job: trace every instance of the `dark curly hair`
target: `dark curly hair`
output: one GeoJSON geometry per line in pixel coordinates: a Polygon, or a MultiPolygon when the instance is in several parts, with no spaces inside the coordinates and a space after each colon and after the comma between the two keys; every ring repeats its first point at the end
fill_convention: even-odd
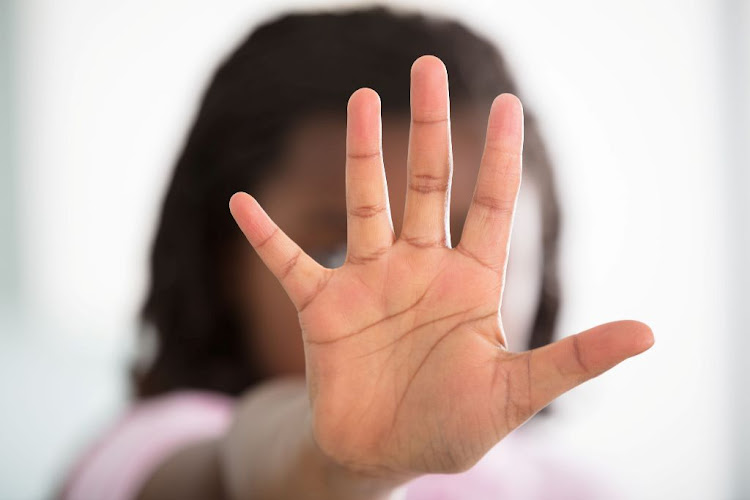
{"type": "MultiPolygon", "coordinates": [[[[349,11],[288,14],[259,26],[219,66],[205,94],[176,166],[164,201],[151,254],[149,287],[142,311],[143,335],[154,335],[155,351],[148,365],[133,369],[133,382],[138,397],[149,397],[180,388],[208,389],[235,395],[269,376],[260,372],[242,340],[239,322],[226,293],[224,261],[228,246],[240,236],[227,208],[228,199],[237,190],[256,192],[264,180],[273,175],[289,129],[303,116],[344,109],[351,93],[362,86],[374,88],[381,97],[383,110],[408,115],[410,64],[423,54],[434,54],[444,61],[449,75],[452,106],[487,106],[501,92],[519,93],[496,47],[458,22],[376,7],[349,11]]],[[[543,207],[543,283],[529,348],[551,342],[559,305],[557,266],[559,210],[551,168],[535,119],[527,110],[524,155],[526,173],[540,190],[543,207]]]]}

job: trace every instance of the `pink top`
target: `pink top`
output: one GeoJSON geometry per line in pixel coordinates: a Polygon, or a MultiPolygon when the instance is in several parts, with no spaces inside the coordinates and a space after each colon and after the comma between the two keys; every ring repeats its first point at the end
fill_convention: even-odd
{"type": "MultiPolygon", "coordinates": [[[[214,393],[184,390],[136,405],[85,454],[74,468],[64,488],[62,498],[66,500],[90,500],[94,499],[133,500],[156,467],[177,450],[191,443],[217,436],[226,431],[231,421],[234,402],[232,398],[214,393]]],[[[461,474],[423,476],[405,486],[396,497],[406,500],[485,500],[612,499],[612,492],[595,486],[596,482],[584,477],[579,469],[525,437],[522,431],[514,431],[470,470],[461,474]]]]}

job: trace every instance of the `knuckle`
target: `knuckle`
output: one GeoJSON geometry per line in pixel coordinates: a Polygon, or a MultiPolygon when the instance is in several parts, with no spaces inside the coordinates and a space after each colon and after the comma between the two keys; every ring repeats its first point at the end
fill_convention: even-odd
{"type": "Polygon", "coordinates": [[[283,264],[280,269],[279,274],[282,280],[288,277],[291,272],[293,271],[297,264],[300,256],[300,252],[298,251],[283,264]]]}
{"type": "Polygon", "coordinates": [[[489,195],[479,195],[474,197],[474,204],[483,209],[491,216],[495,218],[508,218],[515,212],[515,199],[507,199],[489,195]]]}
{"type": "Polygon", "coordinates": [[[359,218],[371,218],[384,212],[386,208],[384,204],[374,204],[372,205],[361,205],[356,207],[352,207],[349,211],[349,215],[359,218]]]}
{"type": "Polygon", "coordinates": [[[427,194],[437,192],[446,192],[449,186],[449,180],[444,176],[437,176],[429,174],[417,174],[412,176],[409,183],[409,189],[423,194],[427,194]]]}
{"type": "Polygon", "coordinates": [[[388,247],[383,247],[375,250],[369,253],[357,255],[358,254],[351,254],[347,256],[347,262],[353,265],[362,265],[377,261],[388,251],[388,247]]]}

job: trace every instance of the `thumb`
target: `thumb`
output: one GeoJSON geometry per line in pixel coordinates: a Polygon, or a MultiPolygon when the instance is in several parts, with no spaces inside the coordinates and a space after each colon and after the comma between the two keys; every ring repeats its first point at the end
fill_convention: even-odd
{"type": "Polygon", "coordinates": [[[562,394],[579,385],[603,373],[628,358],[644,352],[654,344],[652,329],[640,322],[628,320],[607,323],[566,338],[552,344],[524,353],[528,374],[530,405],[534,414],[562,394]]]}

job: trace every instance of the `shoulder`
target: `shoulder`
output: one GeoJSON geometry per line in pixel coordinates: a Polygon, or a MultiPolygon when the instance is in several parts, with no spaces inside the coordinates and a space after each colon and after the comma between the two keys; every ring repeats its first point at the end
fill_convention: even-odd
{"type": "Polygon", "coordinates": [[[143,483],[164,460],[184,446],[215,437],[225,432],[231,422],[235,399],[218,393],[198,391],[180,391],[137,403],[94,443],[75,465],[64,487],[62,498],[68,500],[99,498],[109,498],[115,500],[128,500],[133,498],[143,483]]]}

